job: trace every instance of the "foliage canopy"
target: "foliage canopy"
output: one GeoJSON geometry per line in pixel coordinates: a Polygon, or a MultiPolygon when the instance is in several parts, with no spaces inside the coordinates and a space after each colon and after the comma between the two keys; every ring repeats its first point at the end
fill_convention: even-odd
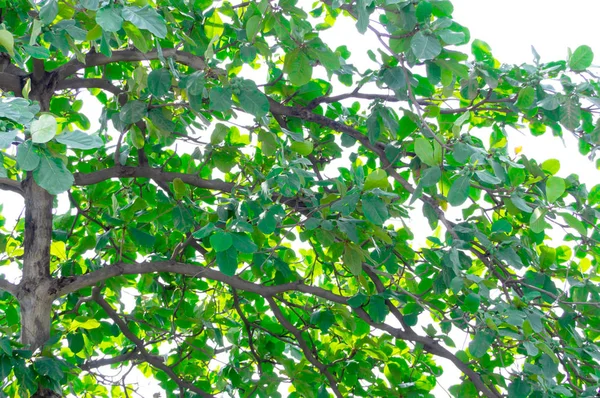
{"type": "Polygon", "coordinates": [[[581,45],[562,61],[542,62],[534,51],[534,63],[501,65],[485,42],[471,39],[468,29],[452,19],[453,5],[446,0],[267,1],[235,3],[202,0],[42,0],[0,0],[0,188],[22,195],[26,215],[12,230],[0,229],[0,265],[18,264],[22,271],[18,285],[0,278],[0,381],[4,395],[14,397],[82,396],[129,397],[136,385],[107,374],[107,366],[137,369],[158,382],[169,398],[195,396],[288,397],[430,397],[443,370],[438,359],[446,359],[464,375],[449,390],[455,397],[595,397],[600,383],[599,217],[600,185],[586,187],[577,176],[558,177],[560,163],[553,158],[540,163],[512,151],[506,131],[515,127],[547,140],[566,134],[577,136],[580,152],[593,157],[600,144],[600,83],[592,72],[593,50],[581,45]],[[333,49],[324,38],[343,18],[373,42],[359,65],[351,63],[352,43],[333,49]],[[88,115],[97,102],[101,108],[100,131],[92,131],[88,115]],[[423,246],[416,243],[423,232],[430,235],[423,246]],[[414,222],[421,211],[429,226],[414,222]],[[454,336],[468,337],[463,347],[454,336]]]}

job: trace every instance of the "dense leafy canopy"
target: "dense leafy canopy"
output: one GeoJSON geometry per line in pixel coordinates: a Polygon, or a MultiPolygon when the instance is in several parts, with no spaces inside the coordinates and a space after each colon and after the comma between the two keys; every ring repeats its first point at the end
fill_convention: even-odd
{"type": "Polygon", "coordinates": [[[515,127],[547,140],[567,134],[577,136],[580,152],[593,157],[600,144],[600,83],[590,69],[594,56],[589,46],[579,46],[562,61],[525,63],[519,66],[500,64],[484,41],[471,39],[468,29],[452,19],[453,5],[447,0],[356,0],[220,2],[205,0],[42,0],[0,0],[0,187],[24,196],[25,216],[12,230],[0,229],[0,265],[18,264],[22,271],[19,285],[0,278],[0,384],[6,397],[59,396],[129,397],[137,387],[127,375],[129,366],[156,380],[167,396],[312,397],[430,397],[444,370],[439,359],[447,359],[464,377],[451,380],[450,393],[456,397],[594,397],[600,384],[600,287],[597,272],[600,259],[600,185],[586,187],[577,176],[559,177],[560,162],[552,158],[540,163],[514,152],[506,132],[515,127]],[[352,42],[333,49],[324,37],[343,21],[351,21],[371,44],[358,65],[352,42]],[[90,110],[101,107],[99,131],[91,127],[90,110]],[[429,235],[424,245],[417,244],[419,234],[429,235]],[[123,367],[116,377],[106,366],[123,367]],[[423,214],[429,225],[421,225],[416,214],[423,214]]]}

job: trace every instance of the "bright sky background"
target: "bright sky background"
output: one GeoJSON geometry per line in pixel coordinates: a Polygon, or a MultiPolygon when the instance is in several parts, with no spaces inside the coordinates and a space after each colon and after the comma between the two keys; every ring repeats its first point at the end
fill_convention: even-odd
{"type": "MultiPolygon", "coordinates": [[[[584,44],[589,45],[597,56],[594,65],[600,65],[600,30],[597,19],[600,14],[600,0],[571,0],[567,2],[560,0],[452,0],[455,6],[454,19],[470,29],[472,38],[484,40],[491,46],[494,56],[502,63],[532,63],[531,45],[534,45],[543,62],[553,60],[566,59],[568,46],[573,50],[578,46],[584,44]]],[[[510,147],[523,146],[523,153],[540,161],[555,157],[561,161],[561,169],[557,175],[565,177],[572,173],[578,173],[582,181],[588,183],[588,189],[600,182],[600,175],[594,164],[578,153],[576,141],[569,136],[565,136],[566,147],[560,139],[547,136],[536,139],[527,133],[523,134],[512,130],[509,140],[510,147]]],[[[332,30],[331,38],[334,43],[326,40],[334,49],[336,45],[346,44],[353,53],[355,62],[373,45],[372,37],[356,35],[351,23],[339,23],[332,30]],[[350,27],[346,33],[341,30],[342,25],[350,27]]],[[[7,218],[7,227],[11,228],[22,210],[22,199],[17,195],[0,190],[0,204],[4,205],[3,215],[7,218]]],[[[443,363],[446,373],[440,378],[439,382],[445,389],[457,381],[458,375],[451,364],[443,363]]],[[[438,388],[434,393],[437,398],[447,396],[443,389],[438,388]]],[[[307,2],[306,9],[312,4],[313,0],[300,0],[300,3],[307,2]]],[[[463,341],[456,341],[458,348],[462,348],[463,341]]],[[[151,393],[157,391],[149,387],[146,392],[151,393]]],[[[462,47],[463,51],[468,52],[468,47],[462,47]]],[[[140,384],[146,384],[145,380],[139,380],[140,384]]]]}

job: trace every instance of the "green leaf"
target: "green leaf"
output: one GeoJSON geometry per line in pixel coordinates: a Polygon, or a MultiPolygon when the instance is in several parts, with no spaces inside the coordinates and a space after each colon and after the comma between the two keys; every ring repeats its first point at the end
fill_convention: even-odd
{"type": "Polygon", "coordinates": [[[594,55],[592,49],[586,45],[582,45],[577,48],[573,53],[569,59],[569,66],[572,70],[577,71],[581,71],[585,70],[590,67],[593,61],[594,55]]]}
{"type": "Polygon", "coordinates": [[[229,276],[234,276],[238,266],[237,250],[233,247],[228,248],[230,249],[216,253],[216,261],[219,268],[221,272],[229,276]]]}
{"type": "Polygon", "coordinates": [[[222,252],[230,248],[233,244],[233,240],[231,234],[219,229],[212,234],[210,238],[210,243],[213,249],[217,252],[222,252]]]}
{"type": "Polygon", "coordinates": [[[49,114],[42,114],[39,119],[35,120],[31,123],[30,131],[33,143],[45,143],[51,140],[56,135],[58,126],[55,117],[49,114]]]}
{"type": "Polygon", "coordinates": [[[508,398],[524,398],[528,397],[531,391],[531,386],[528,381],[518,378],[511,382],[508,388],[508,398]]]}
{"type": "Polygon", "coordinates": [[[434,151],[430,141],[423,137],[419,137],[415,139],[414,148],[415,152],[421,161],[426,164],[430,166],[437,166],[438,162],[436,161],[434,151]]]}
{"type": "Polygon", "coordinates": [[[5,149],[10,147],[15,139],[17,135],[18,131],[16,130],[10,130],[8,131],[3,131],[5,132],[0,131],[0,149],[5,149]]]}
{"type": "Polygon", "coordinates": [[[13,364],[10,357],[4,355],[0,355],[0,380],[5,380],[9,375],[13,369],[13,364]]]}
{"type": "Polygon", "coordinates": [[[96,21],[104,31],[109,32],[116,32],[120,30],[122,26],[123,20],[121,13],[121,8],[111,7],[113,6],[109,6],[101,9],[97,11],[96,16],[96,21]]]}
{"type": "Polygon", "coordinates": [[[220,88],[222,87],[216,87],[211,89],[209,93],[209,98],[210,102],[209,107],[212,110],[220,112],[225,112],[231,109],[233,105],[232,98],[232,89],[229,87],[220,88]]]}
{"type": "Polygon", "coordinates": [[[170,72],[168,69],[160,68],[152,71],[148,76],[148,88],[153,95],[159,97],[166,95],[170,91],[171,87],[171,83],[172,77],[170,72]]]}
{"type": "Polygon", "coordinates": [[[378,225],[382,225],[389,218],[389,214],[386,206],[382,199],[374,195],[369,193],[362,197],[362,202],[363,212],[366,218],[372,223],[378,225]]]}
{"type": "Polygon", "coordinates": [[[359,292],[354,296],[348,299],[347,302],[350,307],[354,308],[358,308],[365,304],[367,301],[368,297],[362,293],[359,292]]]}
{"type": "Polygon", "coordinates": [[[331,310],[328,309],[326,310],[317,311],[312,314],[310,318],[310,323],[318,326],[322,333],[327,333],[329,329],[335,322],[335,316],[331,310]]]}
{"type": "Polygon", "coordinates": [[[373,322],[378,323],[383,323],[389,311],[384,298],[380,296],[376,295],[370,297],[369,302],[366,309],[373,322]]]}
{"type": "Polygon", "coordinates": [[[224,141],[226,137],[229,132],[229,128],[223,124],[221,123],[217,123],[211,135],[210,141],[212,145],[217,145],[224,141]]]}
{"type": "Polygon", "coordinates": [[[577,128],[580,124],[581,116],[581,109],[576,99],[570,98],[560,107],[560,121],[567,129],[573,130],[577,128]]]}
{"type": "Polygon", "coordinates": [[[57,0],[48,0],[45,4],[40,10],[39,15],[40,20],[42,21],[44,25],[48,25],[52,23],[57,16],[59,11],[58,4],[57,0]]]}
{"type": "Polygon", "coordinates": [[[566,188],[565,180],[559,177],[552,176],[547,179],[546,184],[546,196],[549,203],[552,203],[562,196],[566,188]]]}
{"type": "Polygon", "coordinates": [[[143,117],[146,116],[147,110],[147,105],[143,102],[134,100],[126,103],[121,109],[120,116],[119,116],[121,121],[126,124],[132,124],[142,120],[143,117]]]}
{"type": "Polygon", "coordinates": [[[249,236],[245,234],[236,233],[234,234],[230,234],[232,238],[233,242],[233,247],[238,251],[242,253],[246,253],[250,254],[255,253],[258,249],[258,247],[252,240],[249,236]]]}
{"type": "Polygon", "coordinates": [[[477,312],[479,308],[481,300],[479,295],[474,293],[470,293],[465,297],[464,302],[464,309],[468,312],[473,313],[473,314],[477,312]]]}
{"type": "MultiPolygon", "coordinates": [[[[34,58],[39,59],[46,59],[50,58],[50,52],[47,48],[39,46],[34,46],[26,45],[27,44],[23,45],[23,50],[29,55],[34,58]]],[[[2,32],[1,30],[0,33],[2,32]]]]}
{"type": "Polygon", "coordinates": [[[14,52],[14,38],[13,34],[6,30],[2,29],[1,31],[0,29],[0,45],[2,45],[6,50],[9,54],[10,56],[14,57],[15,53],[14,52]]]}
{"type": "Polygon", "coordinates": [[[88,317],[84,316],[77,316],[73,321],[71,325],[71,329],[76,329],[80,328],[89,330],[99,328],[101,325],[99,321],[93,318],[88,317]]]}
{"type": "Polygon", "coordinates": [[[394,68],[389,68],[385,70],[382,77],[382,81],[392,90],[397,90],[406,89],[406,80],[405,73],[402,67],[392,67],[394,68]]]}
{"type": "Polygon", "coordinates": [[[139,50],[143,52],[148,52],[153,44],[145,37],[143,32],[138,29],[135,25],[128,21],[125,21],[122,27],[126,34],[128,38],[132,41],[134,46],[139,50]]]}
{"type": "Polygon", "coordinates": [[[420,60],[430,60],[436,57],[441,53],[442,47],[439,41],[435,36],[431,35],[427,35],[421,31],[419,31],[412,37],[411,42],[411,49],[414,55],[420,60]]]}
{"type": "Polygon", "coordinates": [[[467,199],[469,195],[470,181],[470,176],[461,176],[456,179],[450,188],[447,198],[449,203],[453,206],[459,206],[463,204],[467,199]]]}
{"type": "Polygon", "coordinates": [[[193,228],[194,224],[194,218],[191,212],[183,205],[179,204],[173,208],[172,215],[174,227],[180,231],[189,232],[193,228]]]}
{"type": "Polygon", "coordinates": [[[243,80],[240,92],[236,94],[242,108],[247,112],[258,118],[264,116],[269,112],[270,106],[267,98],[263,93],[259,91],[254,82],[250,80],[243,80]]]}
{"type": "Polygon", "coordinates": [[[344,252],[343,259],[344,264],[348,267],[353,275],[357,276],[361,274],[362,270],[362,264],[364,261],[364,254],[362,250],[358,247],[352,244],[346,244],[344,252]]]}
{"type": "Polygon", "coordinates": [[[579,234],[583,236],[587,236],[587,229],[584,223],[571,214],[567,213],[559,213],[563,218],[567,224],[568,225],[572,228],[576,230],[579,234]]]}
{"type": "Polygon", "coordinates": [[[80,352],[84,349],[85,346],[85,342],[82,334],[78,332],[74,333],[71,333],[67,335],[68,346],[71,351],[76,354],[80,352]]]}
{"type": "Polygon", "coordinates": [[[33,171],[33,176],[38,185],[39,185],[51,194],[56,195],[65,192],[71,188],[74,182],[74,178],[70,171],[66,167],[62,160],[52,157],[45,153],[42,153],[39,167],[33,171]]]}
{"type": "Polygon", "coordinates": [[[259,221],[257,225],[258,229],[263,233],[268,235],[274,232],[277,226],[277,222],[273,213],[268,210],[262,214],[259,221]]]}
{"type": "Polygon", "coordinates": [[[246,23],[246,37],[249,42],[252,42],[259,31],[262,18],[260,15],[255,15],[251,17],[250,17],[246,23]]]}
{"type": "Polygon", "coordinates": [[[33,362],[33,366],[37,373],[44,376],[57,381],[62,379],[64,375],[58,360],[51,358],[43,357],[39,357],[33,362]]]}
{"type": "Polygon", "coordinates": [[[441,178],[442,174],[440,167],[431,167],[421,172],[421,178],[419,181],[419,185],[426,187],[430,187],[436,185],[441,178]]]}
{"type": "Polygon", "coordinates": [[[534,211],[530,219],[529,225],[531,229],[534,233],[539,233],[543,232],[548,225],[545,220],[545,216],[548,211],[539,207],[534,210],[534,211]]]}
{"type": "Polygon", "coordinates": [[[299,48],[287,54],[286,55],[284,63],[284,72],[287,73],[290,83],[296,86],[301,86],[308,83],[312,76],[312,68],[308,56],[299,48]]]}
{"type": "Polygon", "coordinates": [[[484,356],[487,352],[491,345],[494,340],[494,334],[490,331],[485,330],[477,332],[474,338],[469,344],[469,351],[472,356],[476,358],[480,358],[484,356]]]}
{"type": "Polygon", "coordinates": [[[357,205],[360,198],[360,193],[357,191],[353,191],[355,192],[349,191],[352,193],[349,193],[331,205],[331,212],[340,212],[342,215],[347,216],[351,214],[355,209],[357,205]]]}
{"type": "Polygon", "coordinates": [[[128,227],[128,231],[134,243],[140,246],[145,248],[150,249],[155,245],[156,241],[156,237],[142,230],[132,227],[128,227]]]}
{"type": "Polygon", "coordinates": [[[21,144],[17,148],[17,155],[16,157],[17,163],[20,169],[26,171],[33,171],[39,166],[41,158],[36,152],[36,149],[31,140],[27,140],[21,144]]]}
{"type": "Polygon", "coordinates": [[[99,148],[103,146],[103,141],[97,134],[89,135],[79,130],[75,130],[70,132],[65,132],[56,136],[56,141],[67,146],[69,148],[86,150],[88,149],[99,148]]]}
{"type": "Polygon", "coordinates": [[[535,100],[535,89],[530,86],[522,88],[519,92],[517,99],[515,103],[516,106],[522,109],[528,109],[534,104],[535,100]]]}
{"type": "Polygon", "coordinates": [[[367,175],[363,189],[366,191],[378,188],[385,190],[389,187],[388,176],[384,170],[380,169],[376,169],[367,175]]]}
{"type": "Polygon", "coordinates": [[[148,30],[156,36],[160,38],[165,38],[167,34],[167,28],[164,19],[157,13],[155,9],[148,6],[142,8],[134,6],[125,6],[122,11],[122,15],[123,19],[132,23],[138,28],[148,30]]]}
{"type": "Polygon", "coordinates": [[[28,125],[33,120],[40,109],[38,105],[24,98],[0,98],[0,117],[12,120],[19,124],[28,125]]]}
{"type": "Polygon", "coordinates": [[[308,141],[304,141],[300,142],[296,141],[292,142],[290,146],[290,150],[299,154],[303,156],[307,156],[311,154],[313,150],[313,144],[312,142],[307,140],[308,141]]]}
{"type": "Polygon", "coordinates": [[[186,89],[190,95],[200,95],[203,93],[205,86],[205,79],[203,71],[197,71],[188,76],[186,82],[186,89]]]}
{"type": "Polygon", "coordinates": [[[223,34],[224,30],[224,25],[222,20],[220,17],[218,11],[214,10],[209,18],[206,19],[203,25],[206,36],[210,39],[217,38],[223,34]]]}

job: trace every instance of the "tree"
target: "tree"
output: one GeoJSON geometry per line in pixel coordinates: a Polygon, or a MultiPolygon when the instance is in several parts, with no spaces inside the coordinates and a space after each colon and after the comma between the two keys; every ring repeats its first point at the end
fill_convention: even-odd
{"type": "Polygon", "coordinates": [[[588,46],[580,46],[563,61],[542,63],[536,53],[533,64],[501,65],[485,42],[472,40],[469,54],[458,50],[471,41],[468,29],[453,20],[450,0],[356,0],[227,2],[168,0],[127,2],[96,0],[1,1],[0,188],[23,196],[25,216],[12,231],[0,231],[0,264],[19,264],[23,272],[17,285],[0,278],[0,377],[5,397],[93,396],[130,397],[135,388],[130,379],[106,378],[106,366],[134,368],[157,381],[169,397],[215,396],[272,397],[287,391],[289,397],[429,397],[443,371],[438,359],[448,359],[463,375],[449,390],[455,397],[594,397],[600,384],[600,290],[598,285],[600,185],[587,188],[576,176],[557,177],[560,164],[553,158],[540,163],[514,153],[508,142],[507,128],[527,129],[535,136],[575,135],[581,152],[593,157],[600,144],[600,83],[590,69],[594,55],[588,46]],[[338,20],[354,20],[358,31],[374,39],[365,66],[350,63],[351,44],[332,49],[321,37],[338,20]],[[423,213],[432,231],[424,247],[415,244],[415,214],[423,213]],[[90,132],[89,110],[96,105],[102,108],[99,133],[90,132]],[[468,345],[457,347],[450,333],[468,335],[468,345]],[[59,214],[58,203],[68,203],[70,210],[59,214]],[[490,132],[489,143],[478,137],[480,131],[490,132]]]}

